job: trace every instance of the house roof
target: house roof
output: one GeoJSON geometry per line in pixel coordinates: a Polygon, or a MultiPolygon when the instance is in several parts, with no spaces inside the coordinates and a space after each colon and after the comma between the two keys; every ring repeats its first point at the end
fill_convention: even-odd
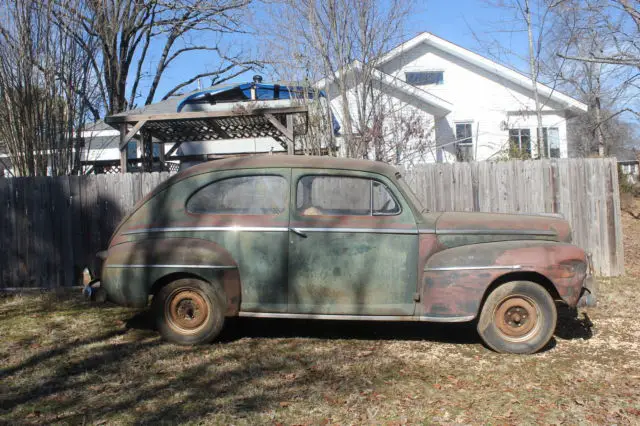
{"type": "MultiPolygon", "coordinates": [[[[377,67],[392,60],[412,49],[422,44],[426,44],[431,46],[474,65],[488,72],[492,73],[526,89],[531,91],[531,78],[506,66],[485,57],[441,38],[429,32],[422,32],[415,37],[401,44],[390,51],[386,54],[377,62],[377,67]]],[[[588,108],[587,105],[542,83],[537,82],[538,91],[541,95],[559,103],[566,108],[576,112],[586,112],[588,108]]]]}
{"type": "MultiPolygon", "coordinates": [[[[372,75],[375,79],[392,88],[412,96],[432,106],[436,111],[437,115],[445,115],[453,110],[453,104],[420,88],[410,84],[398,78],[383,72],[377,69],[372,69],[372,75]]],[[[361,61],[356,60],[351,65],[347,71],[361,71],[364,65],[361,61]]],[[[318,82],[318,87],[323,90],[331,79],[325,78],[318,82]]],[[[342,72],[340,71],[335,74],[336,77],[342,72]]]]}

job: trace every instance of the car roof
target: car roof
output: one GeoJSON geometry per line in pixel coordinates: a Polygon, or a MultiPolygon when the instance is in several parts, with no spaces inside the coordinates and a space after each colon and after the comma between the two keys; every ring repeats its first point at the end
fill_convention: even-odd
{"type": "Polygon", "coordinates": [[[396,168],[385,163],[369,160],[331,157],[327,156],[262,155],[248,156],[227,158],[219,160],[210,161],[187,169],[175,176],[178,181],[189,176],[215,171],[223,170],[246,169],[273,168],[302,168],[335,169],[357,171],[371,172],[393,177],[398,171],[396,168]]]}

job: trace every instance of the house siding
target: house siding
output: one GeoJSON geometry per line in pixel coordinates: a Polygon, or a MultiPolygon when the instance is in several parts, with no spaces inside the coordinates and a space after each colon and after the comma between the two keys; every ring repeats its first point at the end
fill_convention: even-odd
{"type": "MultiPolygon", "coordinates": [[[[385,103],[382,109],[386,112],[383,124],[388,145],[399,139],[393,132],[401,133],[403,129],[397,129],[398,124],[413,117],[419,117],[423,127],[424,136],[421,140],[417,138],[410,138],[404,145],[406,145],[398,160],[394,159],[390,162],[405,165],[417,163],[436,162],[437,149],[435,139],[437,122],[432,106],[406,94],[395,91],[387,87],[381,85],[373,89],[373,98],[385,103]],[[421,152],[417,152],[416,147],[421,141],[427,148],[421,152]]],[[[330,102],[331,110],[341,126],[341,135],[349,132],[345,124],[342,104],[343,100],[335,86],[330,84],[327,92],[330,102]]],[[[347,92],[348,111],[354,112],[358,110],[358,93],[354,88],[347,92]]],[[[339,147],[341,155],[346,155],[343,136],[338,136],[335,140],[339,147]]],[[[357,133],[357,124],[353,123],[352,133],[357,133]]],[[[369,158],[375,158],[372,151],[369,158]]]]}
{"type": "MultiPolygon", "coordinates": [[[[537,155],[535,138],[537,124],[533,91],[523,87],[427,44],[422,43],[381,66],[380,70],[404,81],[406,72],[425,71],[444,71],[444,83],[419,87],[452,103],[453,111],[445,116],[436,118],[436,141],[442,152],[438,155],[438,160],[448,162],[455,161],[455,123],[460,122],[472,122],[473,140],[474,144],[473,151],[477,153],[476,160],[485,160],[497,157],[502,150],[508,150],[509,131],[505,128],[527,128],[531,130],[533,156],[537,155]]],[[[561,106],[552,100],[543,98],[543,126],[558,128],[561,158],[567,158],[566,115],[561,106]]]]}

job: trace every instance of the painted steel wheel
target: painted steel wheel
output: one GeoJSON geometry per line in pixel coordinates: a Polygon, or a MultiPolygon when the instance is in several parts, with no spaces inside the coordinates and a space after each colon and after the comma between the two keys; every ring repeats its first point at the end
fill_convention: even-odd
{"type": "Polygon", "coordinates": [[[487,298],[483,306],[478,323],[478,332],[487,346],[498,352],[524,354],[537,352],[546,346],[552,337],[556,327],[557,317],[556,307],[553,299],[547,290],[537,283],[526,281],[514,281],[503,284],[492,291],[487,298]]]}
{"type": "Polygon", "coordinates": [[[226,306],[226,298],[222,289],[215,283],[211,284],[197,279],[178,279],[161,288],[159,292],[154,296],[152,308],[156,322],[157,328],[165,339],[173,343],[184,345],[192,345],[208,343],[212,341],[219,335],[224,323],[224,313],[226,306]]]}

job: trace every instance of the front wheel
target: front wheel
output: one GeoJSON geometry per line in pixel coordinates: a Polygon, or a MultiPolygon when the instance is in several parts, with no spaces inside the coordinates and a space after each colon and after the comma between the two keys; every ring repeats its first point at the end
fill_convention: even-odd
{"type": "Polygon", "coordinates": [[[487,345],[497,352],[527,354],[534,353],[540,350],[549,342],[555,330],[557,319],[557,311],[552,297],[542,286],[536,283],[527,281],[514,281],[503,284],[492,291],[487,298],[481,312],[477,328],[479,334],[487,345]]]}
{"type": "Polygon", "coordinates": [[[195,279],[179,279],[163,287],[154,297],[152,309],[157,328],[165,339],[173,343],[184,345],[192,345],[208,343],[212,341],[219,335],[224,323],[225,296],[221,288],[215,284],[211,284],[195,279]]]}

